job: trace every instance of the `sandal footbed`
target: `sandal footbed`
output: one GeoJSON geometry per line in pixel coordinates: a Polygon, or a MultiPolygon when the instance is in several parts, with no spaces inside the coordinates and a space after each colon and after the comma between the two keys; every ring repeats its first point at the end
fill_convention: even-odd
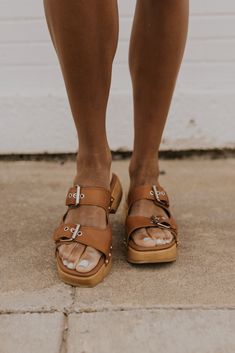
{"type": "Polygon", "coordinates": [[[128,244],[130,246],[134,249],[134,250],[143,252],[154,251],[159,251],[164,249],[168,249],[172,247],[176,242],[174,238],[170,243],[164,244],[160,244],[153,247],[148,247],[137,245],[131,237],[128,244]]]}
{"type": "Polygon", "coordinates": [[[157,250],[140,251],[136,250],[129,245],[127,249],[127,258],[128,262],[133,263],[139,264],[143,263],[155,263],[172,262],[176,260],[177,254],[177,248],[176,243],[173,243],[173,245],[169,247],[159,250],[161,249],[157,250]]]}
{"type": "Polygon", "coordinates": [[[57,252],[56,258],[56,262],[57,266],[58,274],[62,281],[63,281],[68,284],[75,286],[83,286],[92,287],[96,285],[100,282],[106,277],[109,272],[111,268],[111,259],[107,265],[104,261],[104,257],[102,256],[99,261],[96,267],[92,270],[88,272],[82,273],[75,270],[71,270],[64,266],[64,265],[58,253],[57,252]]]}

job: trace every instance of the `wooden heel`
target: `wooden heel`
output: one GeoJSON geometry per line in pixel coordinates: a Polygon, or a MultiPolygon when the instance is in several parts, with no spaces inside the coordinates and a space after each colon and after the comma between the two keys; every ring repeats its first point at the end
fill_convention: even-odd
{"type": "Polygon", "coordinates": [[[122,191],[122,187],[119,178],[114,174],[113,173],[111,184],[111,204],[110,213],[114,214],[117,210],[121,201],[123,192],[122,191]]]}

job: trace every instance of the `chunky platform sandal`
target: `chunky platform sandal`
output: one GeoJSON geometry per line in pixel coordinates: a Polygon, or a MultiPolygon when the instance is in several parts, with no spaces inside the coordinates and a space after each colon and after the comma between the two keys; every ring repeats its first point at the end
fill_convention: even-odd
{"type": "Polygon", "coordinates": [[[132,263],[140,264],[145,263],[150,263],[171,262],[176,260],[178,243],[177,226],[169,210],[169,200],[166,191],[159,185],[147,185],[135,187],[127,196],[127,206],[126,227],[127,239],[124,240],[127,247],[127,260],[132,263]],[[168,230],[173,234],[173,239],[170,243],[162,245],[157,245],[154,247],[143,247],[136,244],[132,238],[132,233],[136,230],[142,228],[148,228],[150,227],[155,227],[168,230]],[[142,199],[150,200],[165,211],[166,216],[156,215],[152,215],[151,217],[137,216],[129,216],[131,207],[136,201],[142,199]]]}
{"type": "Polygon", "coordinates": [[[101,187],[85,187],[78,185],[76,185],[70,188],[67,194],[66,201],[68,208],[62,219],[60,226],[54,231],[53,238],[56,244],[56,259],[58,274],[61,280],[66,283],[75,286],[81,286],[92,287],[102,281],[109,272],[111,267],[112,239],[112,232],[108,217],[110,213],[116,213],[122,197],[122,189],[121,184],[118,178],[115,174],[112,174],[112,178],[110,184],[110,191],[101,187]],[[89,272],[83,273],[69,269],[64,265],[58,251],[58,247],[62,244],[67,244],[72,242],[78,243],[95,248],[102,253],[102,255],[96,267],[89,272]],[[64,221],[70,208],[76,208],[81,205],[92,205],[101,207],[106,211],[107,227],[104,229],[93,227],[84,226],[80,224],[66,223],[64,221]]]}

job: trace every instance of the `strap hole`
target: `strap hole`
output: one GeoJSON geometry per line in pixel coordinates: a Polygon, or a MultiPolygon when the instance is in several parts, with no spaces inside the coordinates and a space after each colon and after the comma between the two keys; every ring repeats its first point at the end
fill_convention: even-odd
{"type": "Polygon", "coordinates": [[[69,229],[70,228],[66,226],[65,228],[64,226],[64,231],[68,231],[69,229]]]}
{"type": "Polygon", "coordinates": [[[85,195],[84,194],[80,194],[80,198],[84,198],[85,195]]]}
{"type": "Polygon", "coordinates": [[[67,241],[70,240],[65,237],[61,237],[60,240],[63,241],[67,241]]]}
{"type": "Polygon", "coordinates": [[[78,236],[82,236],[83,232],[82,234],[82,231],[79,231],[78,234],[78,236]]]}

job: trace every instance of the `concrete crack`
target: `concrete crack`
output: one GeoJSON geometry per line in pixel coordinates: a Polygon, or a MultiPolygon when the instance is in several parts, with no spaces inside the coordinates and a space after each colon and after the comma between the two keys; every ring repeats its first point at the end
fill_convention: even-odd
{"type": "Polygon", "coordinates": [[[67,344],[68,328],[68,316],[65,312],[64,315],[64,325],[62,334],[60,347],[59,352],[60,353],[67,353],[67,344]]]}

